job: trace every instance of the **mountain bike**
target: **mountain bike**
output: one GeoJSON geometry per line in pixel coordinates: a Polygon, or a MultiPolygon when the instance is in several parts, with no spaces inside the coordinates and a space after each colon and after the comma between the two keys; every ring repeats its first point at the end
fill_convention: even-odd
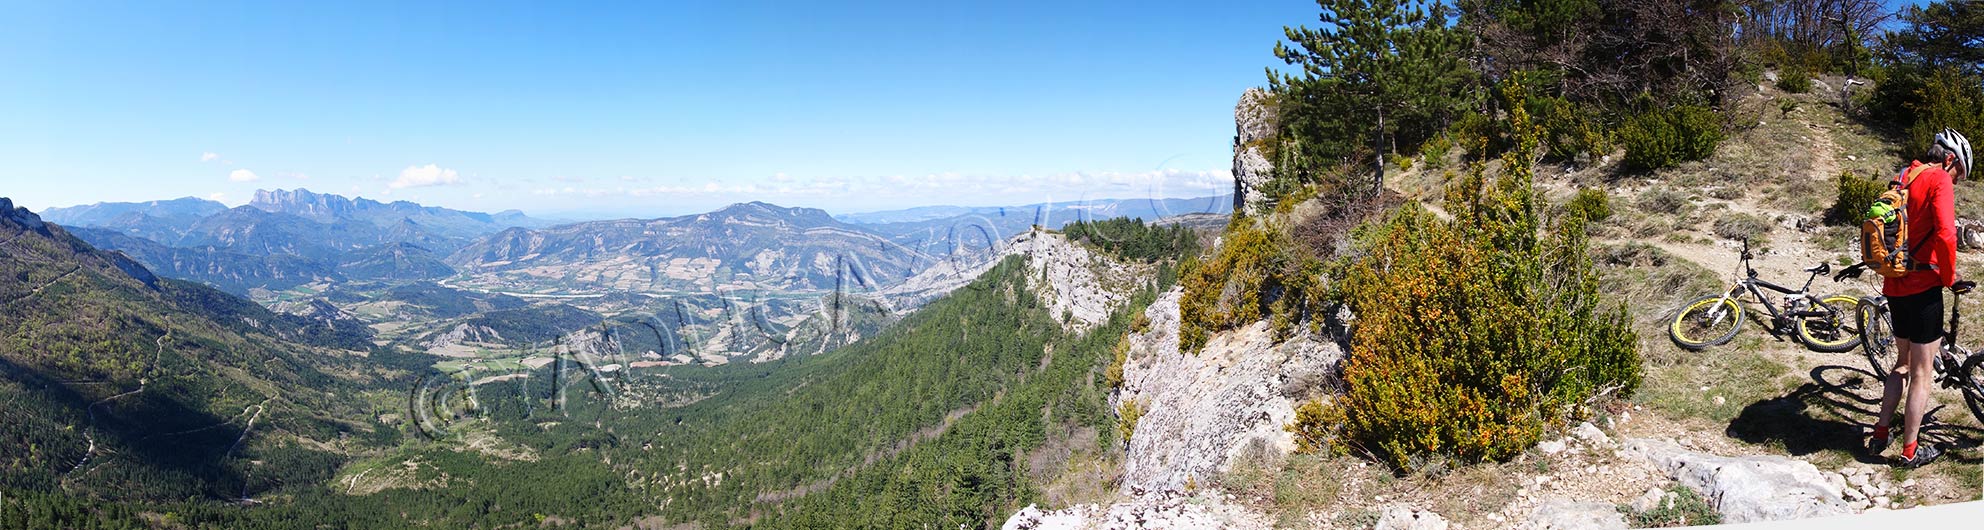
{"type": "Polygon", "coordinates": [[[1759,278],[1751,263],[1754,258],[1746,239],[1742,248],[1739,279],[1733,287],[1724,293],[1705,296],[1685,304],[1669,326],[1670,337],[1677,345],[1690,350],[1700,350],[1731,341],[1743,326],[1746,311],[1741,296],[1748,293],[1770,318],[1770,332],[1775,336],[1792,335],[1812,350],[1826,352],[1846,352],[1861,344],[1862,335],[1853,313],[1860,299],[1844,295],[1820,297],[1809,293],[1813,280],[1832,271],[1826,262],[1802,270],[1811,274],[1804,285],[1794,290],[1759,278]],[[1764,293],[1766,289],[1781,294],[1782,309],[1764,293]]]}
{"type": "MultiPolygon", "coordinates": [[[[1947,334],[1941,344],[1940,351],[1933,361],[1934,374],[1931,379],[1939,386],[1958,390],[1962,395],[1968,408],[1980,422],[1984,422],[1984,352],[1971,352],[1957,344],[1962,297],[1976,287],[1975,281],[1957,281],[1950,289],[1955,296],[1951,303],[1947,334]]],[[[1862,335],[1863,350],[1877,379],[1885,380],[1897,357],[1892,329],[1891,315],[1885,296],[1861,297],[1856,309],[1856,316],[1862,335]]],[[[1841,271],[1835,279],[1859,277],[1862,266],[1856,265],[1841,271]]]]}

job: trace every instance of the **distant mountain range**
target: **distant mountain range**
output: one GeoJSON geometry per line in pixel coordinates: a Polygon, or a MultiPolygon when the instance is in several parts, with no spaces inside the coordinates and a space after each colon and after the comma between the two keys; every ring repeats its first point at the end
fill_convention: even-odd
{"type": "Polygon", "coordinates": [[[1001,241],[1027,231],[1034,226],[1057,229],[1077,220],[1100,220],[1121,217],[1129,217],[1151,221],[1182,216],[1212,214],[1222,216],[1231,214],[1234,196],[1230,195],[1183,199],[1104,199],[1007,207],[978,207],[932,206],[889,211],[839,215],[838,219],[888,237],[902,245],[935,254],[955,254],[981,252],[1001,241]]]}
{"type": "Polygon", "coordinates": [[[453,278],[464,288],[527,294],[629,292],[702,293],[739,289],[774,292],[885,290],[942,260],[988,255],[1007,239],[1036,225],[1057,229],[1074,220],[1130,217],[1154,220],[1190,214],[1223,216],[1232,210],[1231,195],[1190,199],[1114,199],[1004,207],[936,206],[835,216],[813,208],[788,208],[760,202],[742,203],[708,213],[656,219],[626,219],[557,224],[512,210],[493,214],[427,206],[405,201],[385,202],[298,190],[258,190],[250,204],[234,208],[197,198],[131,203],[109,203],[50,209],[46,219],[73,228],[74,235],[101,249],[121,251],[159,274],[206,283],[243,296],[260,289],[279,291],[315,283],[357,280],[412,281],[453,278]]]}
{"type": "Polygon", "coordinates": [[[1228,194],[1210,197],[1173,199],[1102,199],[1078,201],[1042,203],[1019,206],[968,207],[956,206],[927,206],[896,210],[836,215],[836,219],[851,223],[872,224],[915,223],[975,216],[993,218],[1022,218],[1049,228],[1055,228],[1077,219],[1104,219],[1118,217],[1130,217],[1148,220],[1197,213],[1230,213],[1233,205],[1233,196],[1228,194]]]}
{"type": "Polygon", "coordinates": [[[921,251],[895,244],[881,234],[836,220],[821,209],[789,208],[758,202],[736,204],[710,213],[649,220],[618,220],[577,223],[536,230],[516,228],[503,231],[454,253],[447,261],[470,278],[466,284],[489,289],[534,292],[553,286],[576,290],[613,291],[618,290],[711,292],[717,289],[757,289],[787,291],[850,289],[877,289],[909,277],[933,260],[921,251]]]}
{"type": "Polygon", "coordinates": [[[532,218],[514,210],[493,214],[432,207],[404,201],[388,203],[301,190],[259,190],[250,204],[230,209],[218,202],[192,198],[134,203],[106,203],[48,210],[51,222],[77,228],[74,234],[100,248],[121,251],[168,276],[203,282],[241,295],[257,288],[280,290],[321,280],[366,279],[435,279],[455,274],[440,258],[476,239],[507,228],[547,226],[550,222],[532,218]]]}

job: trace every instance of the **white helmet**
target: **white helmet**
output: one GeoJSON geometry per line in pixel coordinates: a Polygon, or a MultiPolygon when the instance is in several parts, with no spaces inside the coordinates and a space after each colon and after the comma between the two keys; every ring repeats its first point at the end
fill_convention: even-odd
{"type": "Polygon", "coordinates": [[[1953,129],[1947,128],[1934,136],[1934,145],[1940,146],[1955,154],[1957,160],[1964,169],[1966,179],[1973,167],[1972,162],[1972,149],[1968,140],[1962,135],[1953,129]]]}

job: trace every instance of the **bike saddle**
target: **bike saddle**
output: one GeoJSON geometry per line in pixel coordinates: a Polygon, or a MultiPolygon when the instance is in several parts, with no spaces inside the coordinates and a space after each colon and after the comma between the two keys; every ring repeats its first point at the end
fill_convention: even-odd
{"type": "Polygon", "coordinates": [[[1831,269],[1829,263],[1821,263],[1818,265],[1801,269],[1806,272],[1818,275],[1822,275],[1830,273],[1831,269]]]}
{"type": "Polygon", "coordinates": [[[1958,294],[1966,294],[1976,287],[1976,282],[1968,280],[1962,280],[1954,283],[1951,287],[1952,291],[1958,294]]]}

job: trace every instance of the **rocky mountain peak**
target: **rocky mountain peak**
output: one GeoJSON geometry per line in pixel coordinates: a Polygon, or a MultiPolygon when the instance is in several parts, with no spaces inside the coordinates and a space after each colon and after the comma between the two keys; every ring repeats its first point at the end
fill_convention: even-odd
{"type": "Polygon", "coordinates": [[[292,190],[257,190],[249,206],[272,212],[291,213],[308,217],[317,216],[330,216],[353,210],[356,206],[352,200],[335,194],[318,194],[302,188],[292,190]]]}
{"type": "Polygon", "coordinates": [[[16,207],[10,198],[0,197],[0,222],[8,226],[36,232],[46,236],[50,235],[46,223],[36,214],[24,207],[16,207]]]}
{"type": "Polygon", "coordinates": [[[741,220],[778,221],[804,227],[832,225],[840,223],[822,209],[801,207],[785,207],[759,201],[743,203],[736,203],[706,214],[706,218],[726,221],[741,220]]]}

